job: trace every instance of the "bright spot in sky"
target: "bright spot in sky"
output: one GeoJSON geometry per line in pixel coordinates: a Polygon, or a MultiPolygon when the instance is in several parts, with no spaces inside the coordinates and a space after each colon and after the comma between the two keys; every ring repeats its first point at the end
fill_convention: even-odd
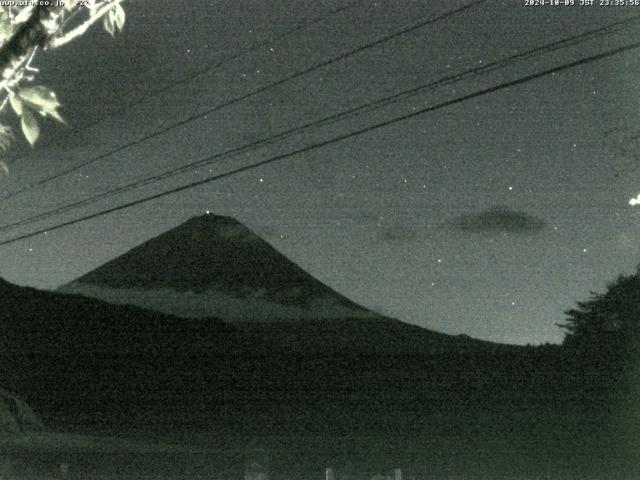
{"type": "Polygon", "coordinates": [[[628,203],[632,206],[639,205],[640,205],[640,194],[639,194],[634,198],[630,199],[628,203]]]}

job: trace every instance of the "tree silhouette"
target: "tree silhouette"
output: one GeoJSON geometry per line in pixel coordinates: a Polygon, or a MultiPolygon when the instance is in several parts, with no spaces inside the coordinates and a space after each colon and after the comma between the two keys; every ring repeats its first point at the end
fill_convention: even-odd
{"type": "Polygon", "coordinates": [[[598,356],[637,353],[640,349],[640,266],[636,273],[629,275],[621,275],[614,281],[607,285],[607,291],[603,294],[591,292],[591,298],[585,301],[577,302],[577,307],[564,312],[569,316],[564,324],[558,325],[566,331],[564,342],[566,347],[585,349],[590,353],[598,356]]]}

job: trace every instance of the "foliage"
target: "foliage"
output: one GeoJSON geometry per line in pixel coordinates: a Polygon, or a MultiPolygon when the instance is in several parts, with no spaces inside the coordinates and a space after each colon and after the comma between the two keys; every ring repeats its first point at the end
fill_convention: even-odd
{"type": "MultiPolygon", "coordinates": [[[[21,131],[26,140],[32,145],[37,141],[41,130],[39,117],[53,119],[64,124],[63,118],[59,112],[60,103],[55,93],[45,86],[34,83],[39,70],[33,66],[36,55],[39,51],[58,48],[83,35],[92,25],[101,20],[106,31],[112,36],[118,31],[122,31],[125,21],[125,12],[121,5],[123,0],[88,0],[81,2],[67,0],[63,2],[46,2],[47,6],[39,5],[35,2],[8,2],[0,6],[0,56],[3,60],[0,65],[0,114],[7,115],[15,114],[19,120],[21,131]]],[[[0,150],[6,150],[10,145],[14,137],[11,127],[4,122],[0,124],[0,150]]],[[[0,161],[0,170],[6,171],[6,165],[0,161]]]]}
{"type": "Polygon", "coordinates": [[[636,273],[629,275],[621,275],[613,282],[607,285],[607,291],[601,294],[592,292],[589,300],[577,302],[577,307],[564,312],[568,315],[567,322],[558,326],[567,331],[563,345],[585,349],[591,353],[602,355],[637,353],[640,349],[640,267],[636,273]]]}

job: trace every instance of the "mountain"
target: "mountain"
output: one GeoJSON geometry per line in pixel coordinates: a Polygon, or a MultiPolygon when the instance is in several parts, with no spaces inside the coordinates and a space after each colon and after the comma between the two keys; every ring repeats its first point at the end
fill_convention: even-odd
{"type": "Polygon", "coordinates": [[[404,323],[373,312],[355,303],[314,278],[241,223],[230,217],[209,214],[196,217],[142,244],[58,289],[59,293],[71,293],[99,299],[113,304],[132,305],[184,318],[219,318],[234,325],[235,339],[226,348],[253,354],[285,351],[303,353],[351,352],[385,354],[460,352],[474,348],[492,349],[496,345],[462,336],[450,336],[404,323]]]}
{"type": "Polygon", "coordinates": [[[139,246],[53,293],[15,285],[0,280],[0,384],[17,392],[41,414],[46,424],[64,426],[80,432],[122,432],[134,425],[149,430],[191,429],[191,425],[239,435],[255,435],[256,430],[292,431],[353,429],[378,421],[380,429],[396,423],[408,410],[428,408],[431,413],[467,409],[480,391],[495,391],[496,379],[513,364],[502,360],[512,354],[509,347],[434,332],[369,312],[313,278],[241,224],[227,217],[203,216],[191,220],[139,246]],[[120,306],[93,297],[94,293],[108,301],[117,296],[120,306]],[[489,367],[481,366],[489,358],[495,358],[489,367]]]}
{"type": "Polygon", "coordinates": [[[283,255],[256,234],[233,218],[208,214],[196,217],[144,243],[60,288],[60,292],[80,294],[119,304],[130,304],[184,317],[198,318],[215,316],[230,321],[275,321],[351,318],[380,318],[376,314],[356,304],[317,280],[283,255]]]}

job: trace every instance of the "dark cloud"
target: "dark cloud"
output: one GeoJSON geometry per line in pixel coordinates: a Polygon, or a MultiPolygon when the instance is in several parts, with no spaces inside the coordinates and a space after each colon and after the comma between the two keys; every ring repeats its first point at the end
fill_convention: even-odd
{"type": "Polygon", "coordinates": [[[534,234],[539,232],[545,228],[546,222],[536,217],[525,212],[516,211],[504,206],[497,206],[478,213],[462,215],[451,222],[451,226],[461,231],[475,233],[505,233],[528,234],[534,234]]]}
{"type": "Polygon", "coordinates": [[[394,225],[390,226],[382,226],[378,228],[377,237],[378,241],[385,242],[407,242],[415,240],[418,236],[418,231],[414,228],[404,225],[394,225]]]}

